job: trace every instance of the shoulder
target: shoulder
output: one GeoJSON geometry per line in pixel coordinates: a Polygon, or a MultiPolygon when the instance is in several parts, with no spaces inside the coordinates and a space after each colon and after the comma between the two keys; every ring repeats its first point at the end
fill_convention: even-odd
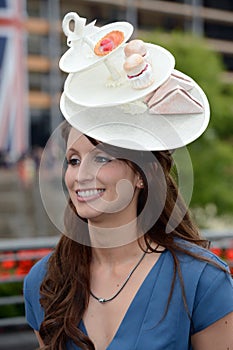
{"type": "Polygon", "coordinates": [[[224,279],[232,285],[232,277],[231,279],[229,268],[226,262],[209,250],[197,245],[183,240],[179,240],[179,245],[186,250],[187,253],[179,252],[177,254],[180,264],[182,272],[184,277],[189,283],[191,279],[196,282],[198,289],[207,288],[217,280],[221,280],[224,279]]]}
{"type": "Polygon", "coordinates": [[[221,259],[216,255],[208,249],[202,247],[193,243],[181,239],[177,239],[177,242],[180,247],[186,250],[187,253],[178,253],[178,256],[181,261],[186,262],[193,262],[191,263],[195,265],[195,263],[201,267],[204,268],[207,264],[211,264],[216,266],[222,269],[228,270],[228,266],[226,262],[221,259]]]}
{"type": "MultiPolygon", "coordinates": [[[[233,303],[233,283],[227,263],[210,251],[192,243],[179,239],[177,241],[179,246],[185,250],[180,252],[177,248],[176,257],[178,265],[177,268],[177,277],[179,282],[182,278],[187,297],[190,297],[191,302],[200,300],[205,295],[212,295],[213,299],[219,295],[219,299],[221,299],[223,295],[229,296],[229,300],[233,303]]],[[[168,251],[166,260],[169,262],[170,270],[171,270],[170,275],[174,272],[174,259],[171,253],[168,251]]]]}
{"type": "Polygon", "coordinates": [[[186,296],[187,298],[187,303],[191,311],[193,324],[195,332],[202,330],[226,315],[233,311],[233,280],[229,272],[229,268],[226,262],[221,259],[210,251],[201,247],[183,240],[179,240],[179,244],[189,253],[178,253],[178,258],[180,263],[186,296]],[[189,254],[195,254],[195,257],[189,254]]]}
{"type": "Polygon", "coordinates": [[[202,274],[207,275],[213,278],[220,273],[229,274],[229,268],[226,262],[221,259],[211,251],[207,249],[185,240],[176,238],[176,246],[178,246],[173,253],[167,248],[163,253],[165,256],[164,262],[167,269],[172,273],[174,272],[174,263],[177,268],[177,273],[179,268],[183,278],[188,284],[190,280],[197,283],[202,274]]]}

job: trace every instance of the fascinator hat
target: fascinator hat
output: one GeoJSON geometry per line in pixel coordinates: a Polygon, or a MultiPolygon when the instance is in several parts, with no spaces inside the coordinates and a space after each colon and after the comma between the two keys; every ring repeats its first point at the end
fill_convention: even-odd
{"type": "Polygon", "coordinates": [[[68,49],[61,58],[59,63],[60,69],[68,74],[64,84],[64,88],[60,101],[60,107],[63,115],[71,125],[83,133],[102,142],[120,147],[137,150],[171,150],[182,147],[192,142],[200,136],[206,129],[209,121],[210,113],[208,101],[205,94],[199,85],[190,77],[175,69],[175,60],[172,54],[163,47],[138,40],[130,40],[134,28],[129,22],[117,22],[99,27],[93,22],[86,25],[86,19],[80,17],[77,13],[71,12],[66,15],[63,20],[63,30],[67,38],[68,49]],[[73,26],[71,30],[71,21],[73,26]]]}

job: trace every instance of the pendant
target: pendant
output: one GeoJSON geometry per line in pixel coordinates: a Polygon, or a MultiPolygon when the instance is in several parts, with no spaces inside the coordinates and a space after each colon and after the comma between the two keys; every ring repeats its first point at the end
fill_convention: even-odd
{"type": "Polygon", "coordinates": [[[101,303],[105,303],[107,300],[103,298],[100,298],[97,300],[101,303]]]}

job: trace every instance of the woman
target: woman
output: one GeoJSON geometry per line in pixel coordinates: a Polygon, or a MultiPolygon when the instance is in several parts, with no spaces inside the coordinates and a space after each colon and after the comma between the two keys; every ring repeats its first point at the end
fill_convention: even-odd
{"type": "Polygon", "coordinates": [[[132,162],[135,157],[134,152],[96,143],[65,123],[64,134],[67,139],[67,167],[65,175],[65,182],[69,193],[70,201],[66,214],[66,227],[67,233],[63,236],[52,254],[35,265],[25,280],[25,294],[27,315],[29,323],[35,330],[42,349],[72,349],[70,342],[77,345],[74,349],[192,349],[198,350],[233,349],[233,288],[231,279],[226,265],[203,247],[207,247],[207,242],[200,237],[187,212],[174,230],[170,234],[165,234],[167,221],[170,216],[177,198],[177,189],[170,173],[172,160],[169,152],[154,152],[154,163],[147,153],[140,152],[140,158],[136,161],[144,166],[143,173],[137,164],[132,162]],[[142,234],[141,229],[148,226],[142,218],[140,225],[135,225],[135,220],[142,212],[148,197],[147,192],[149,182],[153,183],[152,187],[157,189],[153,195],[153,207],[147,204],[145,215],[148,219],[154,214],[160,215],[154,223],[150,220],[151,228],[142,234]],[[81,235],[89,227],[90,245],[77,242],[76,237],[81,222],[83,222],[81,235]],[[165,204],[162,212],[159,203],[166,192],[165,204]],[[77,215],[85,220],[76,219],[77,215]],[[130,160],[127,162],[125,152],[130,160]],[[105,302],[99,300],[106,298],[105,302]],[[119,231],[119,237],[115,237],[119,231]]]}
{"type": "MultiPolygon", "coordinates": [[[[92,78],[84,95],[74,88],[82,75],[75,82],[75,74],[66,81],[66,92],[61,99],[61,108],[64,115],[70,122],[63,125],[63,136],[66,141],[66,166],[64,178],[68,193],[68,203],[64,218],[65,231],[53,252],[35,264],[25,279],[24,290],[27,320],[36,333],[41,349],[46,350],[70,349],[97,350],[165,350],[233,350],[233,284],[227,265],[208,250],[208,242],[201,237],[178,193],[178,189],[171,175],[173,160],[169,150],[183,146],[199,137],[208,124],[209,112],[208,103],[202,90],[188,78],[176,74],[172,77],[172,94],[167,90],[171,85],[161,86],[166,102],[161,104],[161,90],[154,93],[160,96],[159,107],[164,112],[162,116],[157,113],[156,95],[149,96],[144,103],[137,101],[140,94],[125,85],[122,92],[116,83],[107,93],[109,108],[82,109],[74,98],[89,96],[89,87],[96,83],[101,85],[96,94],[101,101],[106,101],[106,85],[101,84],[102,71],[98,80],[93,79],[97,68],[104,71],[104,65],[100,64],[91,70],[92,78]],[[125,90],[130,92],[133,103],[116,106],[114,90],[124,99],[125,90]],[[185,86],[174,90],[174,79],[185,86]],[[185,88],[192,91],[193,96],[186,92],[185,88]]],[[[67,72],[73,58],[77,70],[77,58],[74,47],[62,61],[67,72]]],[[[74,29],[69,44],[76,40],[77,33],[74,29]]],[[[154,47],[150,53],[150,60],[153,60],[154,47]]],[[[72,14],[69,19],[78,19],[72,14]]]]}

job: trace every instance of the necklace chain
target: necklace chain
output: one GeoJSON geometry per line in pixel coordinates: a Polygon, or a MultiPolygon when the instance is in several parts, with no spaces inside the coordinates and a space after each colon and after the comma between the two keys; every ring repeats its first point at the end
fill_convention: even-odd
{"type": "Polygon", "coordinates": [[[101,297],[97,297],[90,289],[90,292],[91,296],[95,299],[100,303],[103,304],[111,301],[117,297],[123,289],[127,283],[134,272],[140,264],[144,258],[148,250],[148,247],[147,249],[143,254],[142,256],[132,270],[131,270],[126,279],[118,291],[111,297],[107,299],[101,297]]]}

